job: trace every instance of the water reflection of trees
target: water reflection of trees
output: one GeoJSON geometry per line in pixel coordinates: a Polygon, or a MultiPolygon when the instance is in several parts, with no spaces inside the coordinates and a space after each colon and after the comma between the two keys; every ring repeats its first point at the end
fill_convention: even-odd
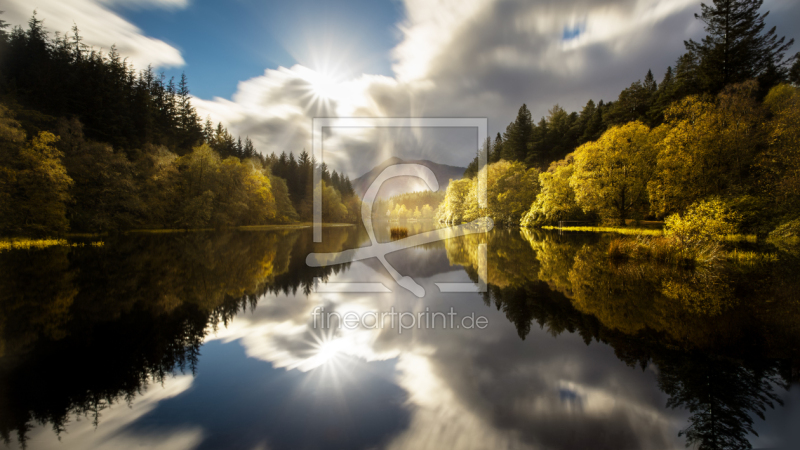
{"type": "Polygon", "coordinates": [[[593,339],[613,346],[616,356],[632,367],[656,366],[660,388],[671,397],[667,406],[686,408],[690,414],[689,424],[682,432],[688,444],[710,449],[749,448],[748,433],[755,433],[752,415],[763,417],[765,409],[782,404],[774,388],[787,388],[798,368],[796,353],[800,339],[800,306],[792,294],[800,285],[800,273],[795,265],[785,263],[747,268],[719,267],[693,271],[655,264],[638,262],[614,263],[605,255],[606,243],[599,235],[562,235],[525,230],[515,239],[509,233],[447,241],[447,251],[452,263],[464,264],[473,280],[477,280],[477,240],[488,244],[489,292],[484,296],[487,304],[493,303],[516,327],[520,337],[524,340],[534,322],[555,336],[566,331],[579,334],[588,345],[593,339]]]}
{"type": "Polygon", "coordinates": [[[220,322],[225,323],[247,307],[254,307],[261,295],[311,290],[314,277],[324,277],[345,267],[309,268],[304,263],[306,253],[313,251],[339,251],[356,243],[355,228],[325,229],[324,244],[312,244],[310,231],[203,233],[119,236],[101,248],[56,248],[27,252],[7,252],[0,254],[0,390],[0,434],[7,443],[15,430],[22,445],[33,423],[49,423],[60,433],[71,414],[88,414],[96,423],[107,406],[123,401],[129,402],[151,383],[159,383],[177,371],[194,372],[204,337],[220,322]]]}

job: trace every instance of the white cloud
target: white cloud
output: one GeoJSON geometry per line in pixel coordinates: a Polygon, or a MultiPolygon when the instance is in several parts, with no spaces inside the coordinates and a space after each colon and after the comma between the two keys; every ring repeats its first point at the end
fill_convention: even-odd
{"type": "MultiPolygon", "coordinates": [[[[503,131],[523,102],[527,103],[536,120],[557,103],[569,110],[578,110],[589,100],[614,100],[620,91],[652,69],[657,78],[684,52],[683,39],[702,37],[702,23],[693,17],[700,9],[697,0],[476,0],[405,0],[405,19],[398,25],[402,41],[392,50],[394,77],[364,75],[349,79],[335,79],[322,90],[329,96],[324,103],[313,99],[313,80],[320,75],[303,66],[266,71],[264,75],[240,83],[232,100],[197,101],[200,111],[227,125],[234,134],[250,135],[263,153],[310,150],[311,118],[327,116],[440,117],[488,117],[491,135],[503,131]]],[[[339,168],[356,177],[390,156],[426,158],[440,163],[466,165],[472,155],[461,147],[426,141],[426,136],[415,135],[415,139],[396,140],[398,136],[384,133],[378,136],[343,137],[335,143],[351,156],[338,156],[339,168]]],[[[780,17],[770,16],[767,24],[779,23],[778,33],[790,36],[798,30],[790,19],[800,19],[800,4],[779,0],[769,0],[764,7],[780,11],[780,17]]]]}
{"type": "MultiPolygon", "coordinates": [[[[612,98],[625,86],[643,75],[651,67],[659,73],[680,54],[683,38],[694,21],[690,10],[695,0],[540,1],[448,0],[406,0],[405,5],[406,19],[398,25],[403,39],[393,51],[395,77],[363,75],[352,79],[329,79],[301,65],[266,71],[262,76],[241,82],[233,99],[196,100],[199,112],[227,125],[233,134],[249,135],[263,153],[310,150],[311,118],[328,116],[443,117],[490,117],[490,132],[502,131],[522,102],[527,102],[535,115],[543,115],[555,102],[576,110],[590,98],[612,98]],[[564,30],[581,30],[575,38],[564,40],[564,30]],[[316,79],[327,80],[323,90],[315,88],[316,79]],[[681,32],[667,39],[662,35],[677,29],[681,32]]],[[[355,140],[341,139],[336,143],[352,152],[349,167],[339,167],[355,177],[390,156],[430,158],[443,163],[466,165],[471,154],[462,148],[424,142],[424,136],[392,145],[392,135],[355,140]],[[355,152],[370,146],[373,157],[355,152]]]]}
{"type": "Polygon", "coordinates": [[[39,19],[44,21],[44,25],[49,32],[70,33],[73,25],[77,25],[84,39],[84,43],[107,53],[112,45],[116,45],[117,51],[140,70],[151,64],[155,67],[176,67],[184,65],[184,61],[179,50],[160,40],[144,35],[140,29],[111,10],[108,5],[131,7],[141,7],[182,8],[188,5],[188,0],[148,0],[144,2],[136,2],[132,0],[39,0],[35,3],[23,0],[10,0],[3,5],[3,19],[14,25],[23,25],[27,29],[27,23],[35,9],[39,19]]]}

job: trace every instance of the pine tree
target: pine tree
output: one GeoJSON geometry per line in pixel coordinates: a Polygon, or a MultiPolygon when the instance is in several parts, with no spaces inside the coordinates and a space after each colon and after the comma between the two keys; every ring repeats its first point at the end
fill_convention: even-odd
{"type": "Polygon", "coordinates": [[[677,100],[674,96],[675,92],[675,81],[673,71],[671,66],[669,66],[662,80],[654,97],[655,98],[648,112],[648,118],[651,126],[656,126],[662,123],[664,119],[663,113],[672,101],[677,100]]]}
{"type": "Polygon", "coordinates": [[[498,161],[502,158],[503,146],[504,142],[501,133],[498,132],[495,138],[494,144],[492,150],[490,154],[490,164],[498,161]]]}
{"type": "Polygon", "coordinates": [[[530,111],[524,103],[520,108],[516,120],[507,129],[504,137],[503,154],[503,159],[511,161],[525,161],[528,156],[529,150],[528,144],[531,142],[533,131],[533,125],[530,111]]]}
{"type": "Polygon", "coordinates": [[[8,32],[7,34],[6,28],[10,25],[5,21],[1,19],[0,20],[0,43],[1,41],[4,45],[5,44],[9,37],[8,32]]]}
{"type": "Polygon", "coordinates": [[[579,143],[591,142],[597,140],[605,129],[604,122],[603,112],[605,108],[604,102],[601,99],[596,110],[588,121],[583,134],[579,139],[579,143]]]}
{"type": "Polygon", "coordinates": [[[246,158],[250,158],[255,156],[256,155],[256,151],[252,142],[249,137],[246,137],[245,141],[244,150],[244,157],[246,158]]]}
{"type": "Polygon", "coordinates": [[[240,159],[244,158],[244,147],[242,142],[241,137],[238,137],[235,148],[235,156],[240,159]]]}
{"type": "Polygon", "coordinates": [[[789,73],[789,80],[794,84],[800,86],[800,57],[796,57],[796,60],[789,73]]]}
{"type": "Polygon", "coordinates": [[[214,140],[214,130],[212,122],[210,116],[208,116],[205,123],[203,130],[204,141],[210,145],[214,140]]]}
{"type": "Polygon", "coordinates": [[[678,58],[675,70],[675,85],[674,90],[675,100],[690,95],[695,95],[703,93],[703,88],[700,77],[699,62],[698,55],[694,53],[688,52],[678,58]]]}
{"type": "Polygon", "coordinates": [[[646,90],[652,94],[654,94],[658,89],[658,85],[653,76],[652,72],[649,68],[645,77],[643,85],[646,90]]]}
{"type": "Polygon", "coordinates": [[[784,54],[793,44],[794,40],[785,41],[785,37],[778,37],[774,27],[765,32],[765,19],[770,13],[758,14],[764,0],[714,0],[712,5],[701,4],[702,13],[694,17],[704,22],[707,34],[701,42],[685,41],[685,47],[699,62],[699,76],[704,89],[716,94],[729,84],[742,82],[750,79],[757,78],[772,68],[785,77],[787,71],[786,67],[796,56],[784,60],[784,54]]]}
{"type": "Polygon", "coordinates": [[[350,197],[354,195],[356,195],[355,194],[350,178],[349,180],[349,176],[345,176],[345,177],[343,185],[343,197],[350,197]]]}

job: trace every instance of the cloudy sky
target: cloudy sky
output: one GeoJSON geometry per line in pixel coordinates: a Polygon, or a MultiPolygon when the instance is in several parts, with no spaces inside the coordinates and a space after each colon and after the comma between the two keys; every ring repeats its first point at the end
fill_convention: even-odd
{"type": "MultiPolygon", "coordinates": [[[[224,123],[232,133],[251,137],[261,153],[310,150],[312,117],[488,117],[490,134],[502,131],[524,101],[538,119],[556,102],[569,110],[579,110],[588,99],[614,99],[620,91],[652,69],[658,79],[683,51],[683,39],[703,37],[702,24],[692,16],[701,9],[699,0],[349,0],[343,1],[295,0],[290,2],[183,0],[10,0],[4,2],[4,19],[13,25],[25,23],[35,7],[48,30],[64,32],[77,23],[88,44],[107,50],[113,43],[138,69],[150,64],[172,77],[186,72],[200,114],[224,123]]],[[[334,131],[326,143],[326,163],[355,177],[392,155],[463,166],[471,159],[474,133],[433,133],[426,129],[388,132],[334,131]]],[[[800,38],[800,3],[795,0],[765,0],[764,11],[771,10],[767,23],[789,38],[800,38]]]]}

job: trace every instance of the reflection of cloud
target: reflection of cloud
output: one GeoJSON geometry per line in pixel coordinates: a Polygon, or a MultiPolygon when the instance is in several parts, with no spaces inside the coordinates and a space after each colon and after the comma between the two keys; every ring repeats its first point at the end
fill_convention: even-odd
{"type": "MultiPolygon", "coordinates": [[[[547,332],[534,328],[525,341],[521,341],[502,313],[486,307],[478,296],[435,296],[419,301],[401,288],[392,294],[362,295],[358,294],[263,297],[252,315],[239,315],[227,330],[221,329],[218,338],[229,341],[239,338],[249,357],[270,361],[273,365],[320,375],[337,373],[335,368],[315,351],[315,337],[321,331],[312,329],[311,312],[317,305],[340,312],[388,311],[392,305],[398,311],[446,311],[451,305],[461,314],[473,312],[489,317],[490,325],[486,330],[418,329],[406,331],[369,329],[337,330],[333,337],[337,354],[368,361],[396,358],[396,383],[409,393],[404,406],[410,413],[409,426],[391,441],[388,448],[560,448],[573,449],[597,447],[630,448],[683,448],[676,432],[683,426],[683,413],[662,409],[667,399],[658,389],[654,378],[631,369],[617,359],[611,348],[601,345],[586,346],[579,335],[564,334],[555,339],[547,332]]],[[[331,277],[331,281],[383,281],[388,285],[393,285],[379,264],[353,263],[350,270],[331,277]]],[[[357,377],[357,367],[342,368],[338,373],[357,377]]],[[[426,286],[438,277],[419,281],[426,286]]]]}
{"type": "Polygon", "coordinates": [[[193,382],[192,375],[182,375],[177,377],[167,379],[163,385],[151,385],[147,390],[137,397],[129,407],[123,403],[118,403],[102,411],[99,425],[95,428],[91,416],[73,415],[71,422],[66,426],[66,433],[62,433],[60,439],[47,426],[40,426],[31,431],[27,448],[68,450],[73,449],[103,449],[114,450],[124,448],[141,448],[174,450],[195,448],[202,438],[202,431],[198,428],[188,428],[168,434],[141,434],[130,435],[125,432],[126,428],[156,408],[159,402],[179,395],[189,389],[193,382]]]}
{"type": "Polygon", "coordinates": [[[311,372],[279,369],[264,361],[245,357],[242,347],[235,343],[223,344],[217,341],[204,346],[197,377],[191,389],[159,404],[157,408],[131,425],[127,431],[133,433],[166,433],[170,431],[197,427],[203,430],[203,438],[195,450],[250,450],[256,448],[301,449],[362,449],[385,448],[385,442],[408,425],[408,413],[402,407],[406,396],[404,391],[393,383],[394,361],[365,362],[351,358],[342,358],[342,371],[333,373],[326,366],[311,372]]]}
{"type": "MultiPolygon", "coordinates": [[[[336,340],[336,347],[341,354],[369,361],[389,359],[398,356],[395,350],[378,350],[374,344],[379,337],[376,330],[357,329],[353,330],[341,329],[331,333],[313,328],[312,313],[316,307],[324,307],[326,313],[351,311],[360,314],[390,307],[379,299],[389,297],[372,294],[363,295],[351,294],[314,294],[307,296],[301,295],[262,297],[253,315],[241,315],[226,327],[221,327],[209,340],[221,339],[224,343],[240,339],[248,356],[270,362],[276,367],[309,371],[326,362],[325,358],[319,358],[319,340],[336,340]]],[[[341,274],[336,278],[337,282],[381,278],[374,269],[360,263],[353,263],[361,268],[358,279],[347,279],[355,272],[349,271],[341,274]]]]}
{"type": "Polygon", "coordinates": [[[188,4],[188,0],[147,0],[143,2],[130,0],[39,0],[34,3],[24,0],[9,0],[3,4],[3,19],[12,24],[26,24],[35,8],[39,19],[44,21],[44,25],[49,32],[71,33],[72,25],[77,24],[85,44],[108,52],[112,45],[116,45],[117,51],[135,65],[137,69],[145,69],[150,63],[155,67],[168,67],[181,66],[185,63],[178,49],[160,40],[145,36],[141,30],[110,9],[106,5],[141,8],[145,7],[182,8],[188,4]]]}

